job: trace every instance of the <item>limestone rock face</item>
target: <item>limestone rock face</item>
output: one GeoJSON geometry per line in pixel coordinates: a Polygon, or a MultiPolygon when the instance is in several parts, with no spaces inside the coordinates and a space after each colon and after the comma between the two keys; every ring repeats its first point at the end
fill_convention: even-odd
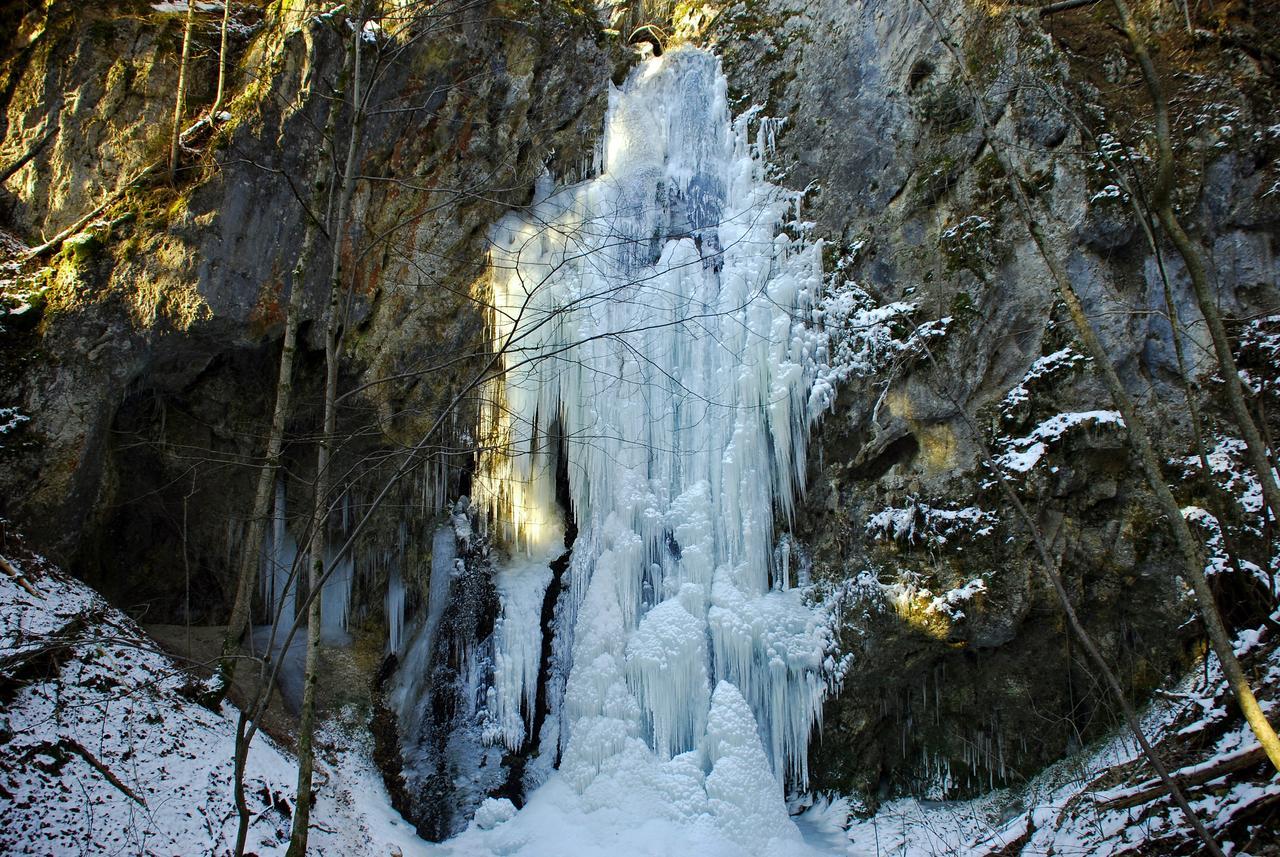
{"type": "MultiPolygon", "coordinates": [[[[47,548],[123,604],[147,603],[166,616],[175,609],[173,584],[161,568],[183,543],[198,573],[197,612],[212,619],[225,611],[230,571],[252,487],[247,461],[259,454],[270,414],[284,313],[303,242],[305,204],[330,154],[321,139],[347,39],[324,10],[291,3],[287,20],[237,6],[227,116],[187,134],[176,186],[152,178],[117,196],[141,170],[166,154],[184,15],[158,12],[145,2],[56,5],[23,17],[5,61],[3,165],[22,164],[4,185],[2,200],[9,228],[33,244],[73,224],[101,198],[115,200],[85,231],[91,250],[71,240],[37,279],[46,306],[40,328],[9,340],[18,370],[5,402],[32,418],[0,454],[4,514],[23,521],[47,548]]],[[[345,329],[344,390],[393,375],[399,380],[368,386],[345,407],[342,421],[360,437],[340,453],[347,462],[418,438],[459,386],[480,369],[488,227],[511,206],[528,203],[540,174],[573,181],[590,158],[617,49],[602,40],[596,20],[564,7],[443,3],[412,24],[366,73],[370,110],[356,164],[362,176],[342,250],[356,283],[345,329]]],[[[319,293],[329,273],[329,255],[322,251],[302,274],[306,300],[292,427],[313,426],[322,371],[319,293]]],[[[205,15],[198,25],[188,101],[193,122],[213,101],[219,16],[205,15]]],[[[295,446],[285,454],[303,472],[313,454],[295,446]]],[[[381,541],[395,541],[398,522],[389,518],[381,541]]],[[[344,116],[334,134],[343,145],[351,128],[344,116]]],[[[460,412],[449,429],[470,425],[460,412]]]]}
{"type": "MultiPolygon", "coordinates": [[[[846,383],[814,446],[807,499],[793,533],[818,578],[850,588],[844,644],[855,654],[842,695],[829,703],[816,764],[818,786],[854,791],[871,800],[898,792],[952,796],[1016,781],[1115,722],[1036,567],[1027,537],[981,462],[987,449],[999,454],[1058,414],[1079,414],[1112,408],[1073,335],[974,115],[970,84],[979,92],[997,134],[1019,157],[1052,244],[1060,254],[1127,388],[1138,398],[1169,458],[1193,454],[1179,364],[1166,314],[1162,269],[1182,323],[1184,359],[1212,436],[1234,432],[1211,401],[1212,352],[1181,259],[1159,236],[1154,250],[1106,162],[1128,159],[1149,176],[1150,105],[1123,41],[1083,16],[992,15],[975,5],[897,0],[749,0],[726,5],[705,32],[717,44],[738,102],[786,119],[777,134],[776,162],[786,185],[808,190],[806,217],[825,241],[833,287],[852,280],[880,303],[911,302],[917,323],[944,318],[946,331],[923,352],[846,383]],[[943,45],[929,10],[954,37],[955,53],[943,45]]],[[[1077,607],[1137,697],[1184,661],[1192,634],[1172,549],[1120,429],[1085,420],[1057,438],[1034,468],[1009,474],[1057,553],[1077,607]]],[[[1214,50],[1195,55],[1196,87],[1169,82],[1184,105],[1178,139],[1180,211],[1208,255],[1223,314],[1245,319],[1276,305],[1278,228],[1273,101],[1265,92],[1268,69],[1241,54],[1214,50]]],[[[1169,477],[1193,503],[1198,491],[1172,466],[1169,477]]],[[[1247,602],[1223,583],[1224,605],[1247,602]]]]}
{"type": "MultiPolygon", "coordinates": [[[[1179,461],[1193,453],[1183,378],[1202,407],[1210,444],[1234,433],[1213,396],[1211,348],[1180,258],[1157,233],[1153,242],[1109,170],[1118,161],[1150,180],[1149,109],[1121,38],[1083,11],[1045,19],[936,0],[743,0],[721,7],[680,3],[664,31],[714,46],[722,58],[736,107],[782,118],[772,155],[779,183],[807,192],[804,216],[824,243],[832,290],[856,288],[868,305],[905,304],[886,328],[898,351],[848,378],[813,442],[807,494],[793,525],[792,561],[844,598],[841,644],[853,661],[811,756],[814,785],[877,799],[905,791],[943,798],[1016,782],[1113,723],[1112,709],[1068,635],[1025,537],[982,459],[997,455],[1057,556],[1072,598],[1136,698],[1185,665],[1197,640],[1169,542],[1100,383],[1077,345],[974,114],[972,83],[999,135],[1019,156],[1033,201],[1127,388],[1141,401],[1185,504],[1211,506],[1207,490],[1179,461]],[[1181,363],[1166,310],[1166,283],[1183,328],[1181,363]],[[955,53],[940,41],[930,9],[954,35],[955,53]]],[[[330,264],[324,253],[296,277],[312,186],[328,157],[322,138],[346,36],[314,3],[291,3],[285,18],[238,3],[227,119],[188,134],[178,182],[131,180],[166,153],[183,17],[129,0],[0,13],[0,225],[37,245],[107,199],[109,206],[30,277],[39,306],[0,316],[0,404],[30,418],[0,436],[0,515],[19,521],[45,551],[147,621],[224,621],[263,435],[269,419],[289,289],[307,290],[287,467],[300,509],[311,474],[323,365],[320,296],[330,264]]],[[[336,242],[355,281],[345,333],[343,435],[339,472],[361,460],[388,471],[483,367],[486,238],[501,214],[531,201],[540,176],[574,182],[590,167],[609,94],[633,57],[594,12],[562,2],[441,2],[374,74],[350,230],[336,242]]],[[[1234,48],[1169,42],[1185,67],[1170,78],[1178,108],[1179,210],[1208,259],[1223,313],[1240,323],[1279,306],[1280,118],[1274,114],[1274,69],[1234,48]]],[[[370,550],[402,552],[403,568],[429,566],[434,495],[466,493],[471,414],[464,405],[440,435],[457,462],[406,482],[364,538],[370,550]]],[[[202,18],[190,97],[193,118],[212,101],[216,33],[202,18]]],[[[356,585],[357,615],[377,627],[386,577],[356,585]]],[[[1227,575],[1218,580],[1229,617],[1249,618],[1249,595],[1227,575]]],[[[1275,363],[1256,356],[1248,371],[1274,389],[1275,363]]],[[[654,8],[637,4],[625,20],[646,23],[654,8]]]]}

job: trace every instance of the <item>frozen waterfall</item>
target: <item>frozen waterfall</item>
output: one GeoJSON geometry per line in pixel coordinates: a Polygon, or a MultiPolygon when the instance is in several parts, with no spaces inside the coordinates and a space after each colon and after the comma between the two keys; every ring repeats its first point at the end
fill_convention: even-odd
{"type": "Polygon", "coordinates": [[[718,59],[704,51],[683,47],[642,63],[610,98],[598,177],[558,191],[546,179],[531,207],[499,223],[493,238],[491,336],[506,373],[491,390],[481,426],[482,456],[473,493],[512,558],[496,579],[502,604],[493,707],[501,739],[514,751],[530,732],[540,637],[539,608],[564,531],[557,503],[556,464],[563,466],[578,530],[554,628],[564,697],[550,700],[538,751],[561,758],[558,788],[570,785],[587,811],[623,803],[675,821],[709,819],[751,851],[797,835],[785,812],[784,788],[807,782],[807,745],[827,691],[823,667],[832,643],[824,618],[787,585],[785,562],[775,561],[774,510],[786,518],[803,483],[815,372],[825,358],[826,337],[809,324],[821,284],[820,246],[804,239],[797,196],[766,181],[764,157],[776,125],[748,114],[732,121],[718,59]]]}

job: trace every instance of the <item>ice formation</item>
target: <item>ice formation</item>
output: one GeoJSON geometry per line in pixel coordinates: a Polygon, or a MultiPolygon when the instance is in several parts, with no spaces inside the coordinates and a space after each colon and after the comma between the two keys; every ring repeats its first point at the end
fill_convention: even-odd
{"type": "Polygon", "coordinates": [[[531,207],[500,222],[493,237],[491,335],[505,374],[490,390],[480,425],[483,455],[473,489],[490,528],[515,558],[495,576],[503,611],[495,638],[494,710],[504,744],[515,750],[528,734],[541,641],[540,608],[551,577],[545,560],[563,542],[555,472],[563,464],[578,532],[557,612],[553,660],[566,672],[561,700],[552,676],[541,752],[562,751],[561,776],[583,795],[638,795],[659,780],[722,823],[762,834],[752,849],[774,836],[794,834],[783,804],[784,787],[806,783],[808,740],[827,690],[823,667],[832,644],[827,626],[775,563],[774,513],[787,517],[803,484],[808,431],[817,413],[811,390],[826,361],[827,338],[811,324],[821,283],[820,246],[804,239],[796,196],[765,181],[763,159],[776,125],[747,114],[732,122],[717,59],[697,49],[679,48],[644,63],[610,97],[599,176],[559,191],[544,180],[531,207]]]}
{"type": "MultiPolygon", "coordinates": [[[[402,657],[403,667],[397,674],[398,680],[391,690],[390,701],[406,734],[415,735],[419,727],[425,706],[429,704],[430,677],[429,666],[437,635],[448,601],[451,578],[458,560],[454,527],[446,524],[438,527],[433,535],[430,576],[428,586],[427,611],[402,657]]],[[[396,640],[397,650],[406,638],[402,627],[396,640]]]]}
{"type": "MultiPolygon", "coordinates": [[[[297,593],[306,571],[298,563],[298,546],[287,526],[287,499],[284,479],[279,479],[276,485],[270,529],[265,535],[259,581],[266,612],[276,630],[273,648],[283,645],[283,638],[297,614],[297,593]]],[[[355,575],[355,563],[350,553],[339,557],[336,544],[329,543],[325,551],[327,576],[321,588],[321,634],[325,644],[342,645],[350,642],[347,627],[355,575]]],[[[350,518],[349,497],[344,495],[340,512],[342,532],[349,530],[350,518]]]]}
{"type": "Polygon", "coordinates": [[[490,709],[502,734],[502,743],[511,748],[519,748],[525,739],[525,725],[534,715],[541,650],[541,613],[544,596],[552,578],[552,573],[547,562],[534,562],[504,567],[494,576],[503,612],[495,624],[494,695],[490,709]]]}
{"type": "Polygon", "coordinates": [[[297,544],[287,528],[286,509],[286,490],[284,480],[280,479],[276,483],[270,531],[265,536],[260,579],[261,592],[268,616],[275,622],[277,617],[284,620],[285,626],[295,618],[295,590],[291,578],[298,551],[297,544]]]}

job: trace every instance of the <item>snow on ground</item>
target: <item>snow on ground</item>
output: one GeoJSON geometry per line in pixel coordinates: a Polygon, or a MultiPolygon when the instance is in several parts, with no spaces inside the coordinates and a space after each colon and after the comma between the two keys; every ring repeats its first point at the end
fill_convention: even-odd
{"type": "MultiPolygon", "coordinates": [[[[1133,806],[1105,806],[1142,793],[1155,784],[1130,735],[1123,731],[1047,769],[1020,789],[1002,789],[966,801],[895,800],[882,805],[873,815],[848,820],[850,803],[841,798],[817,797],[806,811],[792,819],[801,836],[780,836],[762,849],[749,849],[725,837],[708,815],[677,818],[654,808],[646,794],[613,795],[591,806],[557,773],[516,814],[505,801],[495,801],[465,833],[442,846],[444,854],[466,857],[513,855],[520,857],[580,857],[646,855],[740,855],[748,852],[772,855],[848,855],[854,857],[994,857],[998,855],[1060,855],[1064,857],[1108,857],[1123,854],[1164,855],[1200,853],[1200,846],[1167,797],[1155,795],[1133,806]]],[[[1144,732],[1154,740],[1172,769],[1189,775],[1256,750],[1258,744],[1237,714],[1228,715],[1226,689],[1216,661],[1211,657],[1206,665],[1161,694],[1143,715],[1144,732]]],[[[1280,804],[1280,781],[1262,761],[1189,788],[1188,797],[1229,855],[1274,853],[1278,841],[1267,820],[1280,804]]],[[[1252,671],[1265,708],[1274,716],[1276,704],[1271,698],[1280,683],[1280,645],[1266,634],[1248,630],[1240,635],[1239,653],[1253,655],[1252,671]]],[[[675,769],[657,784],[674,789],[681,778],[675,769]]],[[[696,800],[699,788],[686,790],[696,800]]],[[[678,769],[681,756],[668,763],[678,769]]]]}
{"type": "Polygon", "coordinates": [[[532,795],[526,806],[510,820],[484,831],[475,822],[466,832],[444,844],[442,853],[455,857],[490,857],[497,854],[524,857],[610,857],[739,857],[747,853],[760,853],[778,857],[816,857],[841,851],[815,848],[797,828],[788,836],[777,837],[748,850],[745,844],[728,837],[709,814],[676,819],[640,795],[588,810],[583,804],[583,799],[558,772],[532,795]]]}
{"type": "MultiPolygon", "coordinates": [[[[0,802],[0,854],[226,855],[232,851],[236,826],[231,784],[233,737],[238,713],[229,703],[215,714],[182,693],[190,678],[129,619],[88,588],[37,557],[6,549],[6,556],[35,593],[8,575],[0,576],[0,802]]],[[[718,745],[715,770],[746,772],[740,779],[721,774],[717,783],[682,756],[653,769],[652,789],[633,795],[578,794],[557,772],[517,815],[503,801],[491,801],[469,831],[445,844],[425,843],[393,808],[373,762],[368,731],[352,712],[344,712],[320,730],[310,853],[321,855],[525,855],[697,855],[737,857],[745,848],[696,803],[718,798],[738,806],[736,789],[775,788],[772,772],[758,743],[718,745]],[[681,783],[692,786],[688,814],[678,817],[657,809],[681,783]]],[[[253,817],[247,850],[262,856],[284,854],[295,787],[295,761],[279,744],[260,734],[250,752],[246,789],[253,817]]],[[[803,856],[820,854],[807,841],[822,841],[824,828],[816,822],[796,828],[778,813],[776,844],[759,853],[803,856]]],[[[721,704],[725,717],[750,715],[737,693],[721,704]]]]}
{"type": "MultiPolygon", "coordinates": [[[[0,832],[0,853],[52,855],[98,854],[163,855],[230,854],[237,824],[230,789],[236,710],[228,704],[217,714],[191,701],[181,690],[189,679],[131,620],[107,604],[100,596],[33,555],[12,551],[13,536],[6,538],[6,557],[25,583],[7,574],[0,576],[0,832]]],[[[316,781],[320,784],[312,853],[333,855],[413,853],[420,844],[410,826],[394,813],[365,747],[334,731],[321,744],[346,748],[321,753],[316,781]]],[[[247,793],[253,815],[247,850],[263,855],[284,854],[296,779],[294,760],[272,740],[261,735],[254,740],[248,763],[247,793]]]]}
{"type": "MultiPolygon", "coordinates": [[[[853,820],[847,831],[850,855],[879,855],[973,857],[1002,854],[1106,857],[1122,854],[1199,854],[1202,847],[1169,798],[1162,795],[1133,806],[1108,806],[1152,789],[1158,782],[1127,732],[1120,732],[1085,752],[1051,766],[1019,790],[999,790],[968,801],[925,801],[908,798],[885,803],[870,817],[853,820]]],[[[1142,717],[1144,730],[1174,772],[1189,775],[1258,750],[1258,744],[1238,714],[1228,715],[1225,685],[1216,658],[1210,657],[1202,672],[1194,671],[1149,707],[1142,717]]],[[[1280,803],[1280,777],[1261,759],[1255,764],[1187,789],[1188,799],[1228,854],[1274,854],[1278,837],[1270,821],[1280,803]]],[[[1247,630],[1240,635],[1236,651],[1242,656],[1251,650],[1257,658],[1253,665],[1254,687],[1273,722],[1278,705],[1272,697],[1280,683],[1280,647],[1272,634],[1268,643],[1257,644],[1266,634],[1247,630]]]]}
{"type": "MultiPolygon", "coordinates": [[[[398,855],[402,857],[633,857],[735,857],[748,852],[780,857],[826,855],[1085,855],[1197,853],[1179,814],[1164,797],[1112,808],[1153,786],[1150,772],[1123,733],[1050,768],[1019,790],[1000,790],[970,801],[895,800],[846,825],[847,801],[820,797],[800,816],[760,818],[776,807],[765,801],[741,830],[774,830],[770,841],[738,842],[712,802],[751,810],[750,786],[773,778],[759,745],[731,741],[742,729],[709,728],[710,776],[691,752],[656,766],[644,759],[646,787],[622,793],[577,792],[558,772],[517,813],[506,800],[488,800],[467,832],[444,844],[427,843],[394,811],[371,758],[369,733],[355,712],[345,711],[321,729],[311,853],[322,855],[398,855]]],[[[182,691],[189,678],[128,619],[97,595],[36,557],[14,549],[10,537],[5,552],[18,576],[0,576],[0,854],[228,855],[236,830],[231,795],[231,751],[237,711],[228,704],[218,714],[195,704],[182,691]]],[[[1145,725],[1173,767],[1190,774],[1250,752],[1257,744],[1236,714],[1228,715],[1220,670],[1213,660],[1160,697],[1145,714],[1145,725]]],[[[1280,805],[1280,782],[1260,763],[1190,788],[1189,797],[1232,854],[1262,854],[1276,842],[1265,821],[1280,805]]],[[[249,758],[250,851],[264,856],[284,853],[295,779],[293,758],[272,740],[259,735],[249,758]]],[[[1273,634],[1251,631],[1240,634],[1239,651],[1248,658],[1265,707],[1275,713],[1274,690],[1280,683],[1280,648],[1273,634]]],[[[750,713],[740,696],[718,687],[713,719],[742,719],[750,713]]]]}

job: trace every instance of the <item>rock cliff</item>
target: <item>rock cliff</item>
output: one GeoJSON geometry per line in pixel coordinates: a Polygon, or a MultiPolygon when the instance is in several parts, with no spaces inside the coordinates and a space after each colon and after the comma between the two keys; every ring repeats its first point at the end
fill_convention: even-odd
{"type": "MultiPolygon", "coordinates": [[[[445,0],[388,54],[374,77],[350,232],[333,243],[351,255],[356,278],[344,365],[343,466],[377,468],[420,434],[481,364],[487,230],[507,210],[530,202],[540,175],[571,183],[590,170],[611,83],[633,60],[623,22],[716,48],[739,110],[760,105],[779,183],[806,192],[803,216],[826,246],[827,320],[851,366],[813,443],[807,495],[783,539],[792,564],[843,600],[842,648],[852,656],[842,694],[830,700],[812,757],[815,785],[877,800],[904,793],[950,798],[1017,782],[1116,724],[1113,708],[1070,640],[1023,531],[982,463],[989,453],[1002,461],[1053,547],[1072,597],[1136,700],[1185,668],[1202,644],[1187,598],[1170,571],[1173,549],[1094,371],[1074,341],[1042,261],[1008,200],[1007,182],[974,118],[971,84],[1035,186],[1028,188],[1126,386],[1150,417],[1183,503],[1213,509],[1246,560],[1269,572],[1269,533],[1250,506],[1233,429],[1218,399],[1211,350],[1180,259],[1131,204],[1150,168],[1150,111],[1133,63],[1102,6],[1040,17],[1033,10],[931,0],[747,0],[722,7],[620,8],[612,23],[573,3],[445,0]],[[1186,396],[1202,409],[1215,477],[1200,478],[1186,396]],[[1183,319],[1181,366],[1167,304],[1183,319]],[[1232,491],[1233,505],[1221,506],[1214,478],[1232,491]],[[955,34],[957,53],[941,43],[939,26],[955,34]]],[[[29,246],[77,226],[40,264],[5,270],[0,322],[0,514],[21,522],[36,543],[121,606],[152,621],[224,622],[270,405],[287,294],[306,289],[303,345],[285,467],[304,495],[322,366],[320,265],[296,279],[309,188],[328,157],[321,135],[340,76],[340,30],[318,7],[236,4],[228,113],[190,131],[175,184],[147,172],[166,152],[183,17],[148,2],[55,3],[6,13],[0,83],[0,217],[29,246]]],[[[1174,94],[1180,170],[1178,205],[1203,249],[1270,431],[1276,432],[1274,314],[1279,303],[1280,122],[1275,103],[1278,36],[1259,8],[1222,2],[1187,34],[1178,18],[1158,22],[1161,67],[1174,94]]],[[[473,413],[462,407],[441,443],[451,453],[433,473],[399,489],[398,501],[363,538],[367,549],[397,554],[421,601],[440,498],[467,492],[473,413]]],[[[1224,571],[1215,581],[1230,620],[1254,626],[1274,606],[1251,575],[1224,571]]],[[[201,16],[190,101],[196,113],[214,99],[216,20],[201,16]]],[[[386,564],[355,584],[355,624],[382,634],[386,564]]]]}

